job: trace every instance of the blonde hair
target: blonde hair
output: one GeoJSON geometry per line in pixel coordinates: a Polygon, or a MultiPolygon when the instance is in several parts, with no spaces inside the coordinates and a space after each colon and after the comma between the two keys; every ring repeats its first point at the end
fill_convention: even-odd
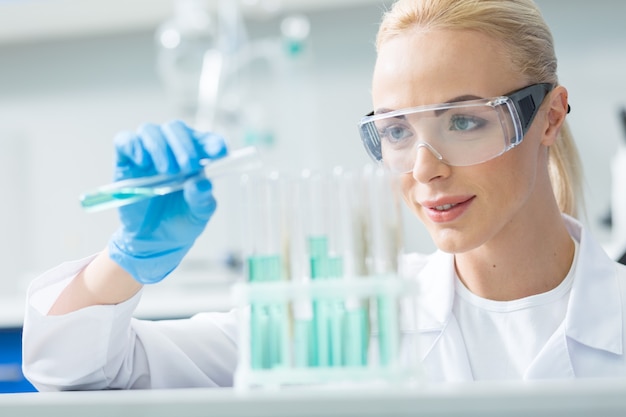
{"type": "MultiPolygon", "coordinates": [[[[538,8],[532,0],[398,0],[384,15],[377,37],[376,44],[377,48],[386,41],[412,28],[420,28],[429,29],[440,28],[478,31],[499,40],[506,48],[513,67],[517,69],[533,83],[547,83],[558,84],[557,63],[552,35],[538,8]]],[[[572,216],[577,216],[578,206],[582,204],[582,170],[579,155],[569,128],[566,121],[562,126],[558,140],[549,150],[549,173],[556,200],[561,211],[572,216]]]]}

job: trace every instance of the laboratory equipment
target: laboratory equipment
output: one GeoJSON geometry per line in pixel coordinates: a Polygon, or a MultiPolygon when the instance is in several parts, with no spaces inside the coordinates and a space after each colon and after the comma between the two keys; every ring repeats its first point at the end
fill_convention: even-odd
{"type": "MultiPolygon", "coordinates": [[[[250,283],[269,283],[280,282],[286,278],[285,264],[288,254],[284,245],[286,229],[284,212],[285,208],[285,188],[288,184],[276,171],[266,175],[256,176],[243,175],[242,179],[243,207],[246,213],[243,220],[245,235],[246,275],[250,283]]],[[[249,322],[250,334],[250,343],[245,346],[250,348],[250,366],[254,369],[266,369],[285,365],[289,360],[290,351],[287,346],[289,327],[288,310],[284,301],[268,302],[261,300],[250,304],[249,322]]]]}
{"type": "MultiPolygon", "coordinates": [[[[299,195],[297,200],[299,205],[295,211],[304,213],[305,222],[300,235],[295,239],[304,239],[307,250],[306,257],[310,270],[308,276],[311,281],[340,279],[351,280],[364,275],[365,262],[362,247],[364,241],[361,210],[362,206],[359,196],[359,184],[351,172],[344,171],[341,167],[336,167],[332,173],[304,171],[298,183],[299,195]]],[[[309,365],[321,367],[328,366],[341,366],[349,361],[353,364],[364,364],[365,346],[361,343],[367,333],[364,303],[351,297],[334,297],[330,299],[320,299],[312,300],[311,335],[308,345],[311,351],[309,365]],[[353,320],[348,326],[344,326],[343,322],[349,318],[353,320]],[[352,345],[350,354],[345,350],[352,345]]]]}
{"type": "MultiPolygon", "coordinates": [[[[366,266],[367,274],[377,279],[390,280],[397,274],[398,268],[399,255],[402,251],[402,242],[399,193],[397,181],[393,181],[386,171],[379,167],[366,166],[363,172],[363,179],[368,186],[364,188],[366,213],[365,218],[365,240],[369,247],[366,260],[366,266]]],[[[393,361],[398,349],[397,327],[398,321],[395,297],[381,293],[371,301],[376,303],[377,315],[372,318],[372,331],[378,335],[379,360],[385,364],[393,361]]]]}
{"type": "Polygon", "coordinates": [[[300,53],[305,46],[305,44],[310,33],[310,22],[307,16],[302,14],[292,14],[285,17],[281,22],[280,27],[285,47],[289,55],[295,55],[300,53]]]}
{"type": "Polygon", "coordinates": [[[399,275],[397,258],[401,255],[400,215],[396,197],[395,178],[382,169],[373,167],[357,173],[337,168],[331,172],[304,171],[300,177],[254,179],[246,175],[244,190],[247,219],[243,224],[248,260],[247,280],[233,285],[233,303],[239,307],[239,357],[235,380],[236,389],[340,383],[402,383],[419,381],[420,369],[417,357],[415,335],[401,322],[413,320],[415,313],[416,283],[399,275]]]}
{"type": "MultiPolygon", "coordinates": [[[[383,280],[373,277],[362,277],[358,280],[347,280],[339,279],[310,281],[306,283],[286,280],[272,282],[238,283],[233,288],[234,301],[239,307],[239,360],[234,382],[237,389],[245,390],[249,388],[351,383],[357,384],[382,383],[419,383],[421,372],[417,358],[416,343],[410,340],[417,337],[416,333],[403,332],[394,320],[400,320],[399,316],[394,316],[377,310],[390,308],[390,303],[382,307],[374,301],[379,297],[394,301],[395,308],[412,306],[417,289],[414,282],[398,278],[383,280]],[[349,317],[343,309],[328,309],[323,316],[316,310],[317,319],[340,324],[342,332],[338,333],[331,326],[327,327],[325,344],[340,347],[326,355],[325,362],[320,362],[320,351],[303,351],[295,321],[296,310],[300,304],[317,302],[326,307],[336,306],[340,300],[355,299],[365,307],[365,315],[355,314],[349,317]],[[271,319],[266,318],[261,326],[258,319],[253,321],[255,313],[252,306],[280,306],[282,311],[290,314],[280,316],[282,320],[277,328],[272,329],[271,319]],[[278,362],[265,361],[263,366],[258,366],[257,352],[271,351],[276,344],[273,338],[276,333],[281,333],[283,351],[278,362]],[[371,323],[374,319],[378,326],[390,326],[385,337],[399,342],[386,344],[396,348],[393,352],[377,346],[376,334],[371,333],[371,323]],[[400,339],[414,350],[409,352],[400,344],[400,339]],[[293,330],[286,334],[279,331],[285,327],[293,330]],[[330,358],[343,358],[336,362],[330,358]]],[[[307,346],[319,347],[320,343],[311,343],[309,338],[320,337],[315,329],[307,334],[307,346]]],[[[266,352],[267,357],[274,357],[266,352]]]]}
{"type": "Polygon", "coordinates": [[[85,193],[80,196],[80,203],[85,211],[94,212],[127,205],[151,198],[165,195],[181,190],[187,180],[203,175],[209,178],[216,178],[221,176],[259,168],[261,167],[261,160],[255,147],[245,147],[233,151],[224,158],[212,160],[205,160],[204,168],[200,171],[188,174],[164,174],[128,179],[115,182],[85,193]]]}
{"type": "MultiPolygon", "coordinates": [[[[207,53],[213,51],[219,53],[218,27],[215,16],[210,10],[207,2],[202,0],[177,0],[173,3],[174,9],[173,15],[156,28],[155,39],[157,54],[157,69],[166,90],[174,104],[186,115],[192,115],[197,111],[200,81],[207,53]]],[[[213,67],[210,72],[215,73],[213,67]]],[[[219,78],[219,68],[217,74],[219,78]]]]}

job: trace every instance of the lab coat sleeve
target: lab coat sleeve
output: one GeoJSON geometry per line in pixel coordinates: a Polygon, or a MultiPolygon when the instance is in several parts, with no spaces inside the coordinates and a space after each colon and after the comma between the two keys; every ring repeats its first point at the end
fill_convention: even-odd
{"type": "Polygon", "coordinates": [[[27,379],[40,391],[195,387],[230,386],[236,365],[236,318],[234,313],[201,313],[189,319],[154,321],[134,319],[132,315],[141,297],[141,292],[130,299],[117,305],[93,306],[60,316],[48,316],[47,312],[58,296],[72,278],[90,262],[92,257],[78,261],[63,264],[45,273],[34,281],[28,290],[23,335],[23,371],[27,379]]]}

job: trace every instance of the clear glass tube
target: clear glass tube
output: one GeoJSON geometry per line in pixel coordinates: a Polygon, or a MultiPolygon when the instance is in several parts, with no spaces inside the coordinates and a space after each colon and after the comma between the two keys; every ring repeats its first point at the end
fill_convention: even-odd
{"type": "Polygon", "coordinates": [[[367,209],[365,221],[367,226],[366,235],[369,243],[367,259],[369,275],[379,276],[396,275],[398,271],[398,257],[402,250],[402,223],[400,207],[400,200],[397,177],[381,167],[367,165],[363,172],[363,181],[367,184],[365,202],[367,209]]]}
{"type": "MultiPolygon", "coordinates": [[[[244,198],[243,206],[246,213],[243,222],[246,246],[245,250],[247,279],[251,284],[284,282],[288,275],[286,262],[288,257],[285,249],[288,232],[285,215],[285,192],[286,182],[276,171],[264,176],[243,176],[241,184],[244,198]]],[[[285,366],[291,362],[289,346],[290,316],[286,302],[267,303],[263,302],[255,302],[250,304],[250,364],[253,369],[266,369],[285,366]]]]}
{"type": "Polygon", "coordinates": [[[163,195],[182,190],[185,182],[192,178],[203,175],[211,179],[230,174],[237,173],[262,167],[256,147],[246,147],[232,151],[227,157],[215,160],[207,160],[206,164],[202,170],[189,174],[165,174],[129,179],[115,182],[85,193],[80,196],[80,203],[84,210],[92,212],[123,206],[154,197],[163,195]]]}

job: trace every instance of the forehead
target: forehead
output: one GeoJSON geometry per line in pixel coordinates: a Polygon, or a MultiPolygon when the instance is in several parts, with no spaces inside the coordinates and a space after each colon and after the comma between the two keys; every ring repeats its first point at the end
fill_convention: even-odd
{"type": "Polygon", "coordinates": [[[372,91],[375,107],[400,108],[444,102],[461,95],[473,95],[481,97],[490,97],[504,94],[524,85],[525,81],[521,75],[513,69],[505,47],[502,43],[484,34],[475,31],[434,29],[430,30],[414,29],[386,41],[379,48],[373,79],[372,91]]]}

